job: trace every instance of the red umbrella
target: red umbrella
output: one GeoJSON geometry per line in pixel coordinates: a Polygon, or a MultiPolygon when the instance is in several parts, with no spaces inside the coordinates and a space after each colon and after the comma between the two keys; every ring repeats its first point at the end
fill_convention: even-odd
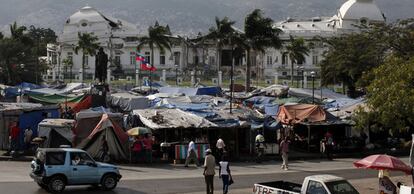
{"type": "Polygon", "coordinates": [[[385,170],[402,171],[406,173],[407,174],[411,174],[412,170],[410,166],[406,165],[404,162],[397,158],[392,156],[386,155],[372,155],[360,160],[353,163],[355,167],[360,168],[366,168],[380,170],[385,170]]]}

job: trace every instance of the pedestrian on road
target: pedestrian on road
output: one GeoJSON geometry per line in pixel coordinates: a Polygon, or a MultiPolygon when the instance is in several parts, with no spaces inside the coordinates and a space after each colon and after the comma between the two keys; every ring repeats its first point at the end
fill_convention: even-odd
{"type": "Polygon", "coordinates": [[[261,132],[260,131],[256,137],[255,136],[256,153],[257,154],[256,157],[256,161],[257,163],[261,163],[263,155],[264,155],[265,143],[264,145],[265,139],[261,132]]]}
{"type": "Polygon", "coordinates": [[[231,180],[231,175],[229,165],[228,158],[226,153],[224,153],[222,159],[219,163],[219,178],[221,178],[223,183],[223,194],[227,194],[228,192],[229,184],[230,178],[231,180]]]}
{"type": "Polygon", "coordinates": [[[288,156],[290,140],[289,141],[288,136],[285,136],[283,140],[281,141],[280,146],[282,158],[283,162],[281,166],[282,169],[287,170],[288,170],[288,156]]]}
{"type": "Polygon", "coordinates": [[[205,151],[206,155],[204,163],[204,170],[203,174],[205,178],[207,194],[213,194],[214,190],[214,184],[215,166],[215,158],[212,154],[212,153],[211,149],[208,149],[205,151]]]}
{"type": "Polygon", "coordinates": [[[18,142],[19,138],[20,129],[19,126],[19,122],[17,121],[13,123],[12,122],[9,134],[10,145],[8,153],[9,155],[12,151],[16,151],[17,149],[18,142]]]}
{"type": "Polygon", "coordinates": [[[197,156],[195,149],[196,151],[196,149],[194,141],[190,141],[189,145],[188,146],[187,155],[185,163],[185,167],[188,167],[188,164],[192,162],[193,160],[197,166],[199,166],[199,162],[197,156]]]}
{"type": "Polygon", "coordinates": [[[325,147],[325,152],[328,159],[329,160],[333,160],[332,155],[333,146],[334,146],[333,136],[328,130],[327,133],[325,135],[326,140],[325,147]]]}
{"type": "Polygon", "coordinates": [[[217,165],[219,161],[218,160],[220,160],[222,157],[225,150],[225,146],[226,146],[224,142],[221,137],[220,135],[218,141],[217,139],[216,147],[218,151],[217,155],[217,159],[219,159],[216,161],[217,165]]]}

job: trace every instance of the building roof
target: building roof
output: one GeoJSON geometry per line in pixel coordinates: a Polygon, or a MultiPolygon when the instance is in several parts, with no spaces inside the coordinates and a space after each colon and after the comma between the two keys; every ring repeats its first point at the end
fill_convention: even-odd
{"type": "Polygon", "coordinates": [[[359,20],[363,18],[365,18],[372,21],[381,21],[381,22],[385,21],[383,14],[375,3],[374,0],[349,0],[343,4],[339,10],[338,15],[341,19],[346,20],[359,20]]]}

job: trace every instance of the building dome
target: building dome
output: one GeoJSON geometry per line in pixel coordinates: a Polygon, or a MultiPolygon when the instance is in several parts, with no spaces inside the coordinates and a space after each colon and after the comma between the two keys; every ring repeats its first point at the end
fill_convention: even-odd
{"type": "Polygon", "coordinates": [[[85,6],[75,13],[69,17],[69,19],[65,22],[68,24],[78,24],[82,22],[101,22],[105,21],[105,19],[102,14],[101,14],[95,9],[89,6],[85,6]]]}
{"type": "Polygon", "coordinates": [[[339,10],[338,15],[340,19],[345,20],[359,20],[366,19],[372,21],[381,22],[385,21],[383,14],[375,3],[374,0],[349,0],[343,4],[339,10]]]}

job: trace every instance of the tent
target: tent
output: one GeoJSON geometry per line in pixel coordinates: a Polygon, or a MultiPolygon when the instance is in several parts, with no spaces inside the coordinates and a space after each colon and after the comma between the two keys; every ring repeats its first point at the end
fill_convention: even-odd
{"type": "Polygon", "coordinates": [[[109,111],[109,110],[102,107],[96,107],[98,108],[94,108],[83,110],[77,113],[75,117],[76,123],[76,124],[73,130],[75,137],[73,143],[75,146],[79,144],[83,139],[87,138],[99,122],[100,122],[102,115],[106,114],[115,122],[120,126],[122,126],[122,121],[123,115],[120,113],[113,113],[109,111]]]}
{"type": "Polygon", "coordinates": [[[50,104],[55,104],[69,102],[79,102],[86,96],[84,95],[74,95],[56,94],[37,94],[31,93],[26,95],[31,99],[31,100],[39,103],[50,104]]]}
{"type": "Polygon", "coordinates": [[[287,124],[295,124],[303,122],[311,122],[309,123],[316,122],[325,121],[327,117],[326,118],[327,115],[323,108],[317,105],[305,104],[297,104],[293,105],[285,105],[281,106],[277,115],[277,119],[281,121],[282,123],[287,124]]]}
{"type": "Polygon", "coordinates": [[[21,95],[21,93],[27,93],[32,90],[35,89],[39,89],[43,87],[35,84],[24,82],[22,82],[22,83],[13,87],[9,87],[5,89],[5,97],[8,98],[12,98],[21,95]]]}
{"type": "Polygon", "coordinates": [[[142,109],[149,108],[149,102],[148,98],[142,96],[138,96],[127,93],[115,93],[111,95],[107,98],[107,102],[112,109],[116,109],[123,112],[129,112],[136,109],[142,109]]]}
{"type": "Polygon", "coordinates": [[[81,101],[77,102],[71,102],[63,103],[62,102],[61,107],[64,111],[66,107],[67,106],[71,108],[71,112],[76,114],[82,110],[86,109],[91,108],[92,104],[92,96],[90,95],[85,95],[85,96],[81,101]]]}
{"type": "Polygon", "coordinates": [[[68,83],[65,87],[61,88],[46,88],[34,89],[30,90],[30,93],[33,94],[43,94],[47,95],[60,94],[66,94],[71,92],[72,91],[84,88],[86,87],[86,84],[82,83],[68,83]]]}
{"type": "Polygon", "coordinates": [[[33,137],[36,137],[37,135],[38,124],[45,118],[59,118],[59,113],[58,106],[54,105],[42,106],[41,104],[27,103],[6,103],[0,102],[0,149],[7,149],[9,144],[8,142],[10,122],[19,121],[20,134],[19,135],[19,147],[23,148],[24,129],[31,128],[33,132],[33,137]]]}
{"type": "Polygon", "coordinates": [[[211,122],[206,119],[191,113],[183,111],[179,109],[143,109],[141,110],[134,110],[132,115],[137,115],[142,123],[147,127],[153,129],[163,129],[184,128],[210,128],[218,126],[211,122]]]}
{"type": "Polygon", "coordinates": [[[74,136],[72,130],[74,126],[75,122],[75,120],[65,119],[44,119],[43,121],[39,123],[38,132],[38,137],[46,137],[46,139],[44,143],[43,142],[43,147],[50,148],[57,148],[61,146],[59,145],[72,145],[73,138],[74,136]]]}
{"type": "Polygon", "coordinates": [[[129,159],[127,153],[128,145],[128,136],[116,122],[112,120],[108,114],[103,114],[99,122],[92,131],[77,147],[86,151],[90,154],[93,158],[98,159],[102,156],[102,148],[105,143],[106,142],[111,160],[120,161],[129,159]]]}
{"type": "Polygon", "coordinates": [[[204,95],[209,95],[216,96],[220,94],[221,94],[221,88],[219,87],[208,87],[192,88],[174,87],[161,87],[159,90],[160,93],[179,94],[183,94],[187,96],[204,95]]]}

